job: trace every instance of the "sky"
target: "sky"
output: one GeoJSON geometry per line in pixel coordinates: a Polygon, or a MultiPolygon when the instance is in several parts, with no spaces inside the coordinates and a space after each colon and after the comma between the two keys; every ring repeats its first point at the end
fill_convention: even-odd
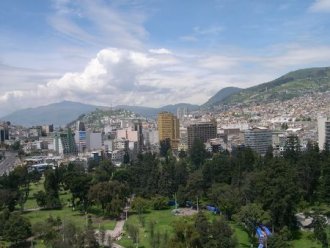
{"type": "Polygon", "coordinates": [[[19,109],[68,100],[98,105],[111,106],[123,104],[156,107],[183,102],[195,104],[202,104],[223,87],[234,86],[244,88],[272,80],[290,71],[309,67],[330,66],[330,0],[134,0],[0,0],[0,117],[19,109]]]}

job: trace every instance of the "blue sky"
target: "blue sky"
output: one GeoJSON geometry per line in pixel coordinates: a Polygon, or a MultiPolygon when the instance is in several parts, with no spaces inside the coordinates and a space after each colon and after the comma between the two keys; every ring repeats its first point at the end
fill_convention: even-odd
{"type": "Polygon", "coordinates": [[[0,102],[4,107],[0,115],[25,107],[31,107],[63,100],[69,100],[106,105],[129,104],[152,106],[158,106],[180,102],[187,102],[201,104],[223,87],[230,86],[247,87],[268,81],[292,70],[309,67],[330,65],[330,0],[184,0],[180,1],[170,0],[52,0],[1,0],[0,5],[0,102]]]}

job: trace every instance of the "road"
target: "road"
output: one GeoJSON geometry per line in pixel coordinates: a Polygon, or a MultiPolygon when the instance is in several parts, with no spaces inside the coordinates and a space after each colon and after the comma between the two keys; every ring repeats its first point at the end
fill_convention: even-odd
{"type": "Polygon", "coordinates": [[[6,150],[5,154],[5,158],[1,161],[0,162],[0,176],[13,170],[16,164],[17,160],[19,160],[17,156],[17,153],[11,152],[7,152],[6,150]]]}

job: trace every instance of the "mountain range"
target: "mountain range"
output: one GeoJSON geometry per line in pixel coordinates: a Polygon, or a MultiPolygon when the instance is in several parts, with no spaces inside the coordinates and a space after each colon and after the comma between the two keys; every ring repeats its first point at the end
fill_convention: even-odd
{"type": "Polygon", "coordinates": [[[302,96],[308,93],[330,91],[330,67],[322,67],[318,68],[310,68],[293,71],[286,74],[272,81],[241,90],[222,99],[213,103],[213,106],[224,104],[249,104],[253,102],[267,102],[275,100],[285,101],[295,97],[302,96]]]}
{"type": "MultiPolygon", "coordinates": [[[[283,101],[312,92],[322,92],[330,90],[330,67],[324,67],[320,68],[308,68],[290,72],[272,81],[248,88],[242,89],[235,87],[228,87],[220,90],[205,103],[200,106],[186,103],[181,103],[172,105],[168,105],[158,108],[123,105],[118,105],[113,109],[125,109],[145,117],[152,118],[156,117],[158,112],[167,111],[176,114],[177,107],[185,107],[190,111],[194,111],[200,109],[211,109],[215,106],[237,104],[249,104],[253,102],[267,102],[275,100],[279,100],[283,101]]],[[[92,105],[68,101],[55,103],[44,106],[19,110],[0,119],[5,120],[18,125],[29,126],[47,124],[53,124],[56,126],[63,126],[85,113],[91,112],[97,109],[110,109],[110,107],[92,105]]]]}

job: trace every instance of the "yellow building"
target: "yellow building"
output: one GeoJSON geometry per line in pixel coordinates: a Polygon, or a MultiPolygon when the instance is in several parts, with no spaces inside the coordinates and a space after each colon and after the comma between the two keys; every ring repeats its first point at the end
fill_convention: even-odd
{"type": "Polygon", "coordinates": [[[162,112],[158,114],[158,123],[159,141],[165,140],[166,139],[170,139],[171,148],[177,151],[180,140],[179,123],[179,121],[176,116],[175,117],[172,113],[166,112],[162,112]]]}

